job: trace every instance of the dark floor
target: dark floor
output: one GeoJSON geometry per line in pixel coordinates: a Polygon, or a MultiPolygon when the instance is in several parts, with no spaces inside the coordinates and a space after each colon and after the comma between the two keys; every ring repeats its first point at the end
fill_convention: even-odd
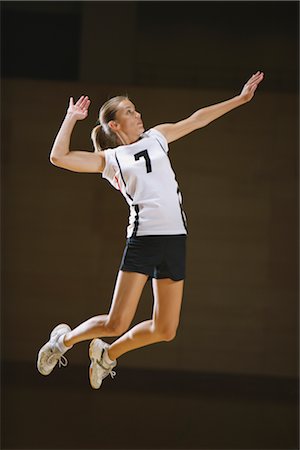
{"type": "Polygon", "coordinates": [[[56,368],[50,376],[44,377],[39,374],[34,366],[3,364],[2,375],[2,449],[207,449],[249,449],[298,449],[298,380],[238,376],[234,375],[213,375],[187,372],[132,370],[119,367],[116,379],[106,379],[98,392],[89,388],[87,367],[70,366],[63,369],[56,368]]]}

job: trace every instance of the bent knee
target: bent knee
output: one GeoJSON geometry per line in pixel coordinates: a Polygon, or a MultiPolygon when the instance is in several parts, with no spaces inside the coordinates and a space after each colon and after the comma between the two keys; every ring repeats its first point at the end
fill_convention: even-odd
{"type": "Polygon", "coordinates": [[[108,318],[106,324],[106,328],[108,333],[112,336],[119,336],[125,333],[128,329],[129,328],[129,324],[125,321],[121,319],[114,319],[108,318]]]}
{"type": "Polygon", "coordinates": [[[165,332],[164,337],[164,341],[169,342],[175,339],[176,335],[176,330],[174,331],[175,330],[172,330],[165,332]]]}
{"type": "Polygon", "coordinates": [[[159,338],[159,340],[169,342],[175,339],[176,335],[177,328],[172,328],[168,327],[166,328],[157,328],[156,327],[155,332],[159,338]]]}

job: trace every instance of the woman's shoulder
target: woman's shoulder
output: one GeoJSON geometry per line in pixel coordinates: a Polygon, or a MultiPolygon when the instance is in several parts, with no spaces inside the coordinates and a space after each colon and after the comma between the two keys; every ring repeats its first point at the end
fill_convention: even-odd
{"type": "Polygon", "coordinates": [[[161,135],[161,133],[153,127],[151,127],[142,134],[142,137],[147,137],[161,135]]]}
{"type": "Polygon", "coordinates": [[[144,132],[144,135],[146,135],[146,137],[151,137],[157,140],[167,153],[168,151],[168,143],[166,137],[158,130],[154,127],[153,127],[144,132]]]}
{"type": "Polygon", "coordinates": [[[153,137],[157,139],[158,138],[164,140],[162,141],[166,141],[166,139],[164,135],[157,129],[154,127],[152,127],[145,131],[142,136],[149,137],[153,137]]]}

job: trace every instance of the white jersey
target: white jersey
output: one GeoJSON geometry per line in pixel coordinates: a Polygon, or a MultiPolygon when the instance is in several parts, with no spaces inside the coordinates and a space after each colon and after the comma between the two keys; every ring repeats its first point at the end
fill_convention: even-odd
{"type": "Polygon", "coordinates": [[[113,149],[104,150],[106,162],[102,177],[106,179],[123,194],[130,208],[129,224],[127,228],[127,238],[134,236],[187,234],[186,218],[182,208],[182,198],[168,155],[168,143],[164,136],[158,131],[153,128],[142,134],[140,140],[134,143],[117,147],[113,149]]]}

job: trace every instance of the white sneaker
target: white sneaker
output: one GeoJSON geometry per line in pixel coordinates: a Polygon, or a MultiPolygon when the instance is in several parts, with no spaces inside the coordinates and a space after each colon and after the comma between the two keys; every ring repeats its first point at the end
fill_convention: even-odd
{"type": "Polygon", "coordinates": [[[52,330],[50,335],[50,339],[40,350],[38,354],[37,367],[38,371],[43,375],[49,375],[59,361],[59,367],[63,366],[64,368],[67,364],[67,359],[63,355],[64,352],[61,352],[57,345],[58,340],[61,335],[65,334],[72,329],[66,324],[60,324],[52,330]]]}
{"type": "Polygon", "coordinates": [[[112,369],[118,364],[115,360],[112,364],[108,364],[104,361],[103,357],[104,351],[110,346],[100,339],[93,339],[89,347],[89,356],[91,360],[89,371],[90,385],[95,389],[99,389],[102,383],[102,380],[110,374],[113,379],[116,374],[112,369]]]}

